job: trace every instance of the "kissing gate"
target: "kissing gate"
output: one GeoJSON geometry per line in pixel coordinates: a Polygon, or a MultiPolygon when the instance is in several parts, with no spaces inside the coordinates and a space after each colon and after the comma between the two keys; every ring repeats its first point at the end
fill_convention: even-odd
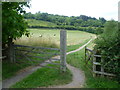
{"type": "Polygon", "coordinates": [[[46,66],[44,67],[55,68],[59,68],[63,71],[66,71],[66,32],[65,30],[61,30],[60,33],[60,49],[56,48],[52,48],[38,47],[31,46],[19,45],[14,45],[16,44],[11,45],[11,50],[10,48],[11,53],[10,54],[12,63],[13,62],[19,63],[23,63],[23,62],[27,64],[35,65],[46,66]]]}

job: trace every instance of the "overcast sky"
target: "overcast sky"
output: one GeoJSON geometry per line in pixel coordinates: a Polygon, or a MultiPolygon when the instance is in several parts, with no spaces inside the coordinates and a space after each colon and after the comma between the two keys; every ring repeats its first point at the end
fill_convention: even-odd
{"type": "Polygon", "coordinates": [[[85,15],[98,18],[100,17],[104,17],[105,19],[109,20],[113,19],[118,20],[118,3],[120,0],[31,0],[31,7],[30,9],[26,9],[28,13],[29,12],[35,13],[39,11],[44,12],[46,12],[50,14],[56,14],[68,16],[76,16],[85,15]]]}

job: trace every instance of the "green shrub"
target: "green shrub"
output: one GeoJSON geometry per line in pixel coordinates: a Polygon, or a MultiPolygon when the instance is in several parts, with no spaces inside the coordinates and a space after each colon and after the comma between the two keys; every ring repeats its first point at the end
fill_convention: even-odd
{"type": "Polygon", "coordinates": [[[110,21],[108,21],[105,25],[104,31],[103,34],[99,35],[95,42],[96,44],[94,48],[97,52],[99,54],[101,54],[104,59],[104,63],[105,61],[104,66],[105,70],[108,72],[116,74],[118,80],[120,83],[120,40],[119,35],[120,37],[119,33],[120,35],[120,29],[118,29],[118,23],[112,20],[110,21]]]}

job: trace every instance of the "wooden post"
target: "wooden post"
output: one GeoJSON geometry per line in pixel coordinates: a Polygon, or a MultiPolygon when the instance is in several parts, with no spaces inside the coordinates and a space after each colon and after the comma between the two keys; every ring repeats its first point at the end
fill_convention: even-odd
{"type": "Polygon", "coordinates": [[[16,62],[15,56],[16,58],[15,54],[15,50],[14,43],[12,44],[13,56],[13,62],[16,62]]]}
{"type": "Polygon", "coordinates": [[[104,72],[103,63],[104,62],[101,56],[101,74],[102,72],[101,76],[104,77],[104,73],[103,75],[104,72]]]}
{"type": "Polygon", "coordinates": [[[12,38],[9,38],[8,41],[8,45],[9,49],[8,56],[11,63],[15,62],[14,61],[14,49],[13,45],[12,38]]]}
{"type": "Polygon", "coordinates": [[[96,62],[96,57],[94,55],[96,53],[93,53],[93,73],[93,77],[96,77],[96,73],[94,73],[95,70],[96,72],[96,64],[95,66],[94,62],[96,62]]]}
{"type": "Polygon", "coordinates": [[[85,47],[85,63],[86,61],[86,45],[85,47]]]}
{"type": "Polygon", "coordinates": [[[10,60],[13,64],[14,61],[13,54],[14,54],[13,51],[13,44],[11,42],[10,47],[10,54],[9,52],[10,56],[10,60]]]}
{"type": "Polygon", "coordinates": [[[65,30],[61,30],[60,33],[60,51],[61,55],[60,53],[61,64],[61,68],[64,73],[66,70],[66,31],[65,30]]]}

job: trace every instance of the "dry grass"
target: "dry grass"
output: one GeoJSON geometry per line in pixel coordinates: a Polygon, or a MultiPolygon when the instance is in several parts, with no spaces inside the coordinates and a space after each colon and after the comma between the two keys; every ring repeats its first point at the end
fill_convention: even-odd
{"type": "Polygon", "coordinates": [[[14,44],[22,45],[35,46],[49,47],[54,48],[59,48],[59,44],[54,41],[56,40],[53,40],[50,36],[49,38],[45,38],[39,37],[40,38],[34,37],[28,37],[24,38],[25,37],[21,38],[20,38],[14,41],[16,43],[14,44]]]}
{"type": "MultiPolygon", "coordinates": [[[[16,40],[15,43],[16,44],[25,45],[36,46],[53,47],[57,48],[55,47],[59,48],[60,46],[60,30],[48,29],[28,29],[30,32],[30,36],[29,38],[24,36],[22,36],[22,38],[16,40]]],[[[87,40],[91,37],[95,37],[95,35],[93,34],[88,33],[79,31],[67,31],[67,46],[74,45],[82,43],[86,40],[87,40]]]]}

